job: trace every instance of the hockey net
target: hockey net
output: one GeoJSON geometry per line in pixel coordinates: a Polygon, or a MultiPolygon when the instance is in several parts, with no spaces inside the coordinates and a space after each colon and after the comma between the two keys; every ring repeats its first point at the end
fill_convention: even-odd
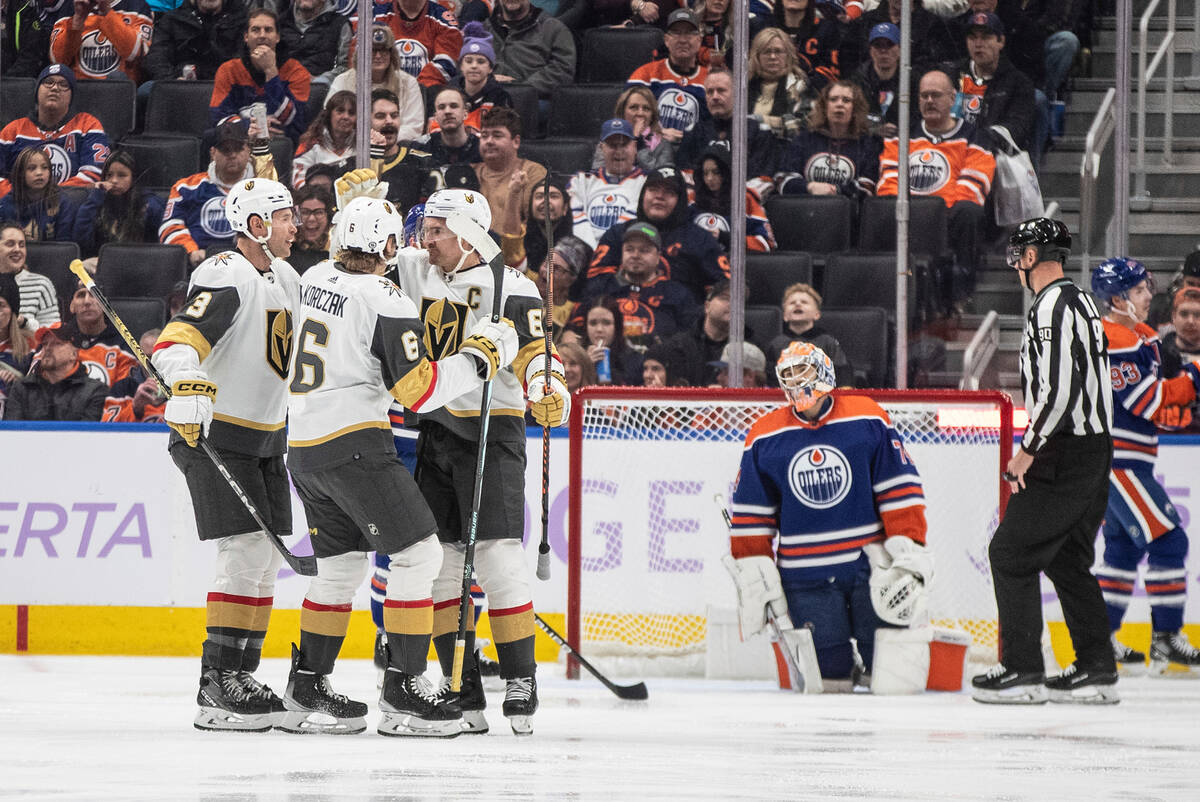
{"type": "MultiPolygon", "coordinates": [[[[778,390],[610,388],[588,387],[577,394],[570,425],[568,640],[587,657],[653,674],[703,674],[709,611],[736,608],[736,593],[719,560],[729,549],[729,536],[721,511],[728,503],[746,435],[754,420],[785,401],[778,390]]],[[[973,661],[995,660],[997,646],[996,610],[986,548],[1008,494],[999,476],[1012,451],[1012,404],[1007,395],[994,391],[853,391],[871,397],[887,411],[922,476],[927,507],[928,539],[937,566],[930,588],[930,614],[933,624],[971,633],[973,661]]]]}

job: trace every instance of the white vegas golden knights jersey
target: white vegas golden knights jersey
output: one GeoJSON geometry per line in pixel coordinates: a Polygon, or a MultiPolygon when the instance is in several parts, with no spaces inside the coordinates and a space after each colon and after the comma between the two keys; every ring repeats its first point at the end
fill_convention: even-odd
{"type": "Polygon", "coordinates": [[[432,362],[423,341],[423,328],[416,305],[387,277],[345,271],[330,259],[306,271],[301,282],[294,371],[290,387],[288,442],[290,467],[301,470],[315,470],[330,466],[365,448],[395,454],[387,411],[393,399],[418,412],[431,410],[466,392],[478,396],[482,390],[475,359],[462,353],[432,362]]]}
{"type": "MultiPolygon", "coordinates": [[[[400,287],[417,303],[424,326],[424,341],[432,359],[441,359],[457,352],[462,342],[479,322],[490,318],[493,304],[493,275],[490,267],[484,264],[462,269],[448,276],[438,267],[429,263],[427,251],[405,247],[401,252],[397,271],[400,287]]],[[[502,316],[512,320],[518,334],[519,352],[511,366],[499,372],[494,380],[488,441],[525,442],[525,377],[530,361],[544,352],[543,310],[541,297],[535,284],[522,273],[506,267],[502,287],[502,316]]],[[[421,420],[435,420],[467,440],[478,440],[481,394],[467,393],[446,403],[442,408],[421,416],[421,420]]]]}
{"type": "Polygon", "coordinates": [[[213,422],[207,437],[215,447],[258,456],[274,456],[284,453],[287,409],[287,393],[293,341],[293,321],[299,298],[299,276],[289,264],[277,258],[266,273],[259,272],[240,252],[230,250],[204,260],[191,276],[187,302],[162,331],[156,347],[154,361],[170,383],[175,380],[171,374],[189,362],[171,350],[187,345],[199,355],[200,369],[217,387],[213,422]]]}

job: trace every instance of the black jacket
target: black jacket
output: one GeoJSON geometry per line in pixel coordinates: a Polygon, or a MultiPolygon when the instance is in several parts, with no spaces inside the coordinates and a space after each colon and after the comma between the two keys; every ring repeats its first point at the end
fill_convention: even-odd
{"type": "Polygon", "coordinates": [[[48,18],[36,0],[11,0],[3,10],[4,41],[0,47],[0,73],[7,77],[36,77],[49,62],[49,37],[54,20],[48,18]]]}
{"type": "Polygon", "coordinates": [[[333,69],[339,53],[339,45],[343,31],[349,24],[348,18],[338,13],[335,8],[328,7],[302,32],[297,25],[293,9],[282,15],[279,22],[279,32],[281,43],[286,44],[289,55],[301,63],[314,78],[333,69]]]}
{"type": "Polygon", "coordinates": [[[99,421],[109,389],[107,385],[88,376],[86,368],[80,365],[76,371],[58,383],[50,384],[42,378],[40,370],[36,369],[13,386],[9,394],[4,411],[4,420],[59,421],[99,421]]]}
{"type": "Polygon", "coordinates": [[[184,4],[155,21],[152,44],[143,64],[151,80],[179,79],[184,65],[195,64],[197,80],[211,81],[222,63],[238,56],[241,51],[246,23],[246,9],[242,0],[226,0],[222,10],[214,15],[200,15],[192,0],[187,0],[184,4]]]}
{"type": "MultiPolygon", "coordinates": [[[[956,40],[950,22],[914,4],[912,11],[912,56],[914,79],[925,67],[953,60],[961,55],[965,45],[965,37],[956,40]]],[[[891,21],[886,0],[877,7],[865,13],[846,27],[839,51],[839,69],[843,75],[849,74],[865,61],[869,61],[869,32],[877,24],[891,21]]]]}
{"type": "MultiPolygon", "coordinates": [[[[976,111],[963,110],[958,116],[972,123],[994,150],[998,141],[988,130],[993,125],[1002,125],[1007,128],[1017,146],[1028,151],[1032,137],[1036,114],[1034,88],[1032,81],[1018,69],[1002,54],[999,61],[996,74],[987,81],[981,107],[976,111]]],[[[965,81],[972,78],[969,57],[950,65],[957,89],[961,92],[965,81]]],[[[967,97],[963,101],[966,106],[967,97]]]]}
{"type": "MultiPolygon", "coordinates": [[[[1051,34],[1060,31],[1073,31],[1078,25],[1085,5],[1083,0],[1000,0],[995,13],[1000,17],[1006,28],[1005,52],[1017,67],[1040,87],[1044,79],[1044,46],[1046,38],[1051,34]]],[[[965,16],[958,19],[965,25],[965,16]]]]}
{"type": "MultiPolygon", "coordinates": [[[[700,169],[699,160],[712,142],[729,142],[731,135],[731,119],[719,119],[709,116],[698,121],[691,131],[684,135],[675,154],[675,165],[680,169],[700,169]]],[[[747,117],[747,177],[772,176],[777,171],[779,159],[785,143],[776,137],[754,117],[747,117]]]]}

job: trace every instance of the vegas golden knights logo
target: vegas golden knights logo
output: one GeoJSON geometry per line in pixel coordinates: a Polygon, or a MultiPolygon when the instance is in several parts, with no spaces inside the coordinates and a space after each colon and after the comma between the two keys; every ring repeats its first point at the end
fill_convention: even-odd
{"type": "Polygon", "coordinates": [[[266,360],[271,367],[282,379],[286,380],[289,372],[293,343],[293,322],[291,312],[284,310],[274,310],[268,309],[266,313],[267,317],[266,360]]]}
{"type": "Polygon", "coordinates": [[[424,297],[421,301],[421,317],[425,326],[424,340],[431,359],[436,361],[455,354],[465,337],[465,331],[468,320],[469,309],[466,305],[448,300],[424,297]]]}

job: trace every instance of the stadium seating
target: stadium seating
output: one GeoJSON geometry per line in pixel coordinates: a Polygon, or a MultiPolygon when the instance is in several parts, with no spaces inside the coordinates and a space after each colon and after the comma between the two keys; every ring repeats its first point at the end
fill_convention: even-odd
{"type": "Polygon", "coordinates": [[[798,282],[812,284],[813,268],[811,255],[805,252],[785,251],[778,251],[770,253],[747,253],[745,262],[747,290],[746,303],[760,305],[780,305],[784,288],[798,282]]]}
{"type": "Polygon", "coordinates": [[[165,301],[159,298],[139,297],[115,297],[108,299],[119,317],[135,338],[140,338],[147,330],[164,327],[166,321],[167,309],[165,301]]]}
{"type": "Polygon", "coordinates": [[[855,374],[856,386],[876,388],[890,386],[889,371],[890,362],[888,313],[880,307],[862,307],[828,308],[823,309],[819,325],[837,339],[850,362],[855,374]]]}
{"type": "Polygon", "coordinates": [[[2,77],[0,81],[0,128],[13,120],[29,113],[34,107],[36,91],[36,82],[34,78],[14,77],[2,77]]]}
{"type": "Polygon", "coordinates": [[[579,83],[624,83],[638,67],[652,60],[663,39],[662,31],[656,26],[639,26],[628,28],[594,28],[584,31],[576,79],[579,83]]]}
{"type": "MultiPolygon", "coordinates": [[[[940,197],[916,197],[910,198],[909,251],[916,254],[922,254],[932,257],[941,257],[948,254],[947,214],[944,202],[940,197]]],[[[864,251],[896,251],[896,199],[892,197],[869,197],[864,200],[860,211],[859,248],[864,251]]]]}
{"type": "Polygon", "coordinates": [[[851,234],[853,222],[853,201],[845,196],[777,195],[767,199],[766,210],[779,248],[783,250],[804,251],[815,254],[825,254],[848,249],[851,245],[851,234]]]}
{"type": "Polygon", "coordinates": [[[540,138],[539,121],[538,92],[534,87],[522,84],[506,84],[503,88],[507,91],[513,104],[513,108],[522,119],[522,140],[540,138]]]}
{"type": "Polygon", "coordinates": [[[126,138],[120,145],[132,153],[141,174],[138,179],[139,185],[149,189],[169,188],[179,179],[198,172],[207,164],[207,157],[202,162],[200,139],[194,136],[168,135],[145,135],[126,138]]]}
{"type": "Polygon", "coordinates": [[[562,85],[553,92],[548,125],[548,135],[552,137],[568,136],[589,137],[593,143],[598,141],[602,122],[613,117],[615,104],[626,87],[622,84],[595,84],[591,85],[562,85]]]}
{"type": "MultiPolygon", "coordinates": [[[[889,320],[893,322],[896,303],[896,254],[892,252],[848,252],[830,255],[827,262],[822,291],[825,307],[877,306],[887,311],[889,320]]],[[[918,310],[915,302],[918,282],[911,280],[907,284],[908,312],[910,323],[917,315],[918,310]]],[[[917,264],[914,269],[920,272],[923,268],[917,264]]]]}
{"type": "Polygon", "coordinates": [[[756,305],[746,304],[745,309],[745,323],[751,333],[750,341],[766,352],[771,341],[782,333],[782,312],[778,304],[772,305],[756,305]]]}
{"type": "Polygon", "coordinates": [[[194,81],[168,80],[154,82],[147,105],[144,132],[148,134],[172,133],[198,137],[211,126],[209,109],[213,88],[212,81],[194,81]]]}
{"type": "Polygon", "coordinates": [[[187,278],[188,272],[187,252],[181,246],[144,243],[105,243],[100,249],[96,274],[97,282],[107,294],[113,297],[144,297],[165,299],[176,283],[187,278]]]}
{"type": "Polygon", "coordinates": [[[86,111],[96,117],[102,125],[110,143],[117,143],[134,127],[136,94],[136,85],[130,80],[87,80],[81,79],[76,81],[71,106],[77,111],[86,111]]]}
{"type": "Polygon", "coordinates": [[[324,83],[310,84],[310,95],[306,107],[306,120],[310,122],[320,115],[329,91],[329,85],[324,83]]]}
{"type": "Polygon", "coordinates": [[[73,242],[51,242],[27,241],[26,266],[32,271],[50,278],[57,294],[61,313],[66,315],[70,301],[79,280],[70,271],[69,266],[72,260],[80,258],[79,246],[73,242]]]}
{"type": "Polygon", "coordinates": [[[591,168],[596,140],[590,139],[563,137],[555,137],[547,140],[522,140],[519,149],[519,156],[536,162],[548,168],[551,172],[568,175],[591,168]]]}

